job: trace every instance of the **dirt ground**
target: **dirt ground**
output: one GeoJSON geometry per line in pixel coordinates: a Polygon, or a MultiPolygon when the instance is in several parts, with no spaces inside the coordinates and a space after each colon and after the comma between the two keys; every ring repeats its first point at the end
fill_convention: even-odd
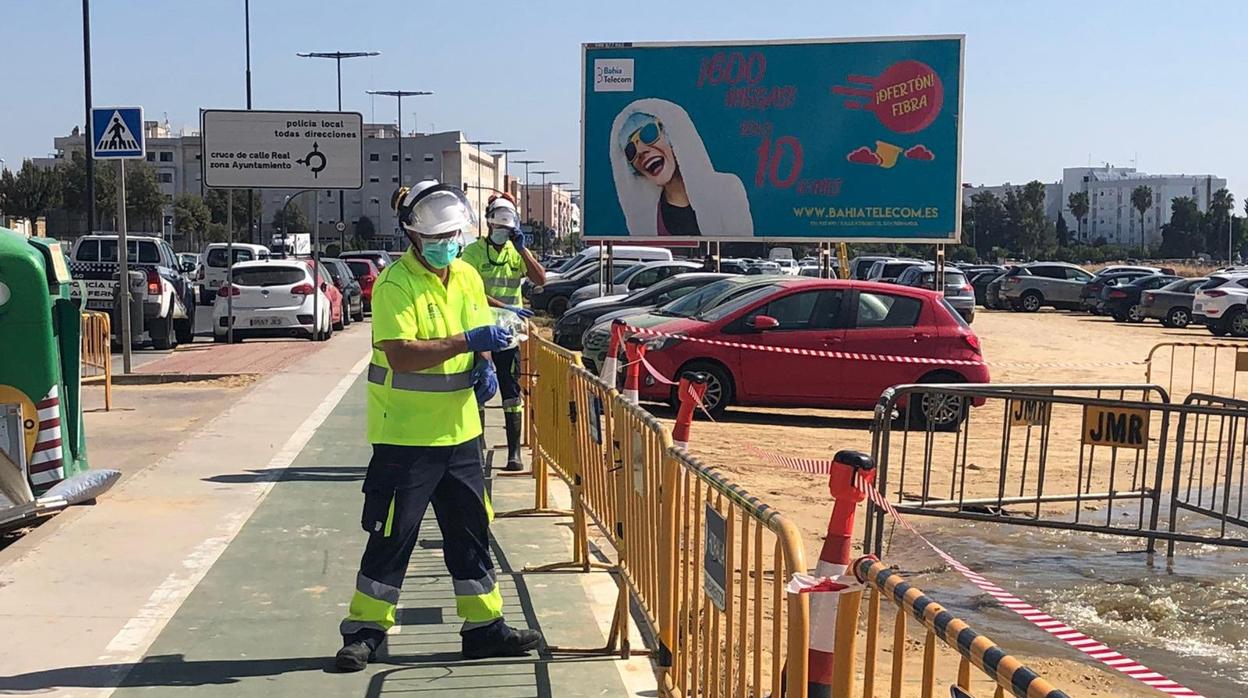
{"type": "MultiPolygon", "coordinates": [[[[720,422],[696,421],[689,450],[704,462],[724,471],[753,494],[785,513],[804,534],[808,563],[817,560],[831,507],[825,477],[779,469],[754,456],[751,451],[828,460],[837,450],[850,449],[871,453],[871,413],[818,410],[730,410],[720,422]]],[[[1153,321],[1134,326],[1084,314],[1048,311],[1028,314],[980,310],[973,325],[982,342],[994,383],[1145,383],[1144,360],[1159,342],[1210,342],[1213,338],[1204,329],[1171,330],[1153,321]]],[[[955,490],[964,496],[995,496],[1002,474],[1014,494],[1035,492],[1039,428],[1015,427],[1008,439],[1009,455],[1002,459],[1003,399],[972,410],[971,425],[964,433],[965,444],[951,434],[936,434],[927,488],[929,498],[946,498],[955,490]],[[1022,471],[1024,462],[1032,468],[1029,475],[1022,471]]],[[[1095,454],[1080,445],[1082,407],[1071,405],[1052,409],[1045,479],[1050,493],[1057,486],[1072,492],[1077,480],[1086,483],[1085,491],[1126,490],[1152,477],[1147,458],[1132,458],[1129,452],[1111,460],[1103,447],[1095,454]]],[[[1150,689],[1086,662],[1019,653],[1035,670],[1072,695],[1156,695],[1150,689]]],[[[905,483],[899,482],[900,437],[894,433],[890,495],[922,496],[921,436],[904,445],[912,464],[905,483]]],[[[1169,360],[1159,360],[1153,378],[1181,398],[1189,391],[1186,349],[1178,351],[1174,367],[1175,385],[1171,386],[1169,360]]],[[[1220,358],[1223,381],[1234,377],[1233,354],[1220,358]]],[[[952,676],[955,657],[943,651],[939,674],[952,676]]],[[[932,585],[965,583],[954,575],[929,578],[932,585]]],[[[905,695],[918,691],[918,677],[914,671],[906,682],[905,695]]],[[[911,572],[923,566],[909,559],[896,561],[911,572]]],[[[940,589],[935,586],[924,590],[940,601],[940,589]]],[[[891,612],[885,612],[883,625],[891,628],[891,612]]],[[[654,408],[668,422],[672,412],[654,408]]],[[[1009,652],[1009,638],[996,638],[1009,652]]],[[[1118,391],[1108,391],[1103,397],[1118,398],[1118,391]]],[[[911,623],[911,645],[918,639],[911,623]]],[[[883,653],[880,662],[886,666],[890,655],[883,653]]],[[[920,529],[931,520],[918,519],[920,529]]],[[[928,586],[920,574],[916,583],[928,586]]],[[[1143,393],[1128,393],[1129,400],[1143,393]]]]}

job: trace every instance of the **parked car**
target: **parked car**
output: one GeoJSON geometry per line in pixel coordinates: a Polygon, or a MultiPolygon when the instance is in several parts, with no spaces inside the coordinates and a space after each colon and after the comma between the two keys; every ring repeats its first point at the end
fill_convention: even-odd
{"type": "Polygon", "coordinates": [[[346,264],[361,286],[364,312],[371,312],[371,299],[374,284],[381,271],[370,259],[341,258],[346,264]]]}
{"type": "Polygon", "coordinates": [[[822,268],[817,264],[804,264],[799,267],[798,276],[814,278],[821,278],[822,272],[822,268]]]}
{"type": "Polygon", "coordinates": [[[652,327],[670,321],[674,318],[692,318],[721,304],[726,303],[762,287],[771,287],[781,280],[770,276],[756,276],[730,275],[729,278],[714,282],[665,305],[649,310],[631,308],[604,314],[582,336],[582,359],[587,368],[595,372],[602,363],[608,350],[611,322],[616,319],[622,319],[632,326],[640,328],[652,327]]]}
{"type": "MultiPolygon", "coordinates": [[[[627,293],[645,288],[669,277],[703,269],[701,263],[682,260],[673,260],[639,263],[628,269],[613,280],[614,293],[627,293]]],[[[601,284],[596,283],[578,288],[570,297],[570,306],[574,307],[587,300],[602,296],[603,288],[601,284]]]]}
{"type": "Polygon", "coordinates": [[[1172,275],[1155,274],[1103,287],[1101,294],[1104,309],[1116,322],[1142,323],[1145,318],[1142,295],[1145,291],[1154,290],[1181,278],[1172,275]]]}
{"type": "Polygon", "coordinates": [[[630,293],[590,299],[571,308],[558,319],[553,332],[556,343],[568,349],[582,350],[582,335],[603,316],[620,310],[633,309],[639,312],[665,305],[719,280],[733,277],[729,274],[708,272],[692,272],[671,277],[645,288],[630,293]]]}
{"type": "Polygon", "coordinates": [[[363,321],[364,317],[363,291],[359,282],[345,261],[337,258],[322,258],[322,262],[342,296],[343,316],[343,325],[348,325],[353,321],[363,321]]]}
{"type": "Polygon", "coordinates": [[[1036,262],[1015,267],[1005,274],[1000,287],[999,296],[1003,302],[1013,309],[1028,312],[1037,312],[1041,307],[1048,306],[1063,309],[1078,309],[1080,301],[1080,294],[1085,284],[1092,278],[1092,274],[1075,265],[1055,262],[1036,262]]]}
{"type": "MultiPolygon", "coordinates": [[[[690,318],[674,318],[651,329],[670,335],[648,339],[647,360],[659,373],[672,379],[687,371],[701,371],[709,376],[705,404],[710,414],[719,415],[730,405],[872,409],[885,389],[896,384],[966,382],[987,383],[990,379],[986,364],[944,363],[940,360],[982,362],[979,339],[941,294],[923,289],[878,283],[814,279],[782,279],[690,318]],[[866,361],[741,348],[733,344],[753,344],[786,349],[831,350],[933,359],[934,363],[912,363],[901,361],[866,361]],[[691,341],[673,335],[719,341],[725,345],[691,341]]],[[[956,426],[965,417],[965,408],[933,397],[908,412],[916,423],[942,429],[956,426]]],[[[672,386],[646,379],[639,390],[643,400],[675,402],[672,386]]]]}
{"type": "Polygon", "coordinates": [[[977,304],[987,308],[1000,308],[996,293],[999,289],[999,284],[994,288],[990,285],[1005,274],[1005,268],[998,270],[981,271],[973,275],[968,275],[977,304]]]}
{"type": "Polygon", "coordinates": [[[769,260],[778,266],[781,273],[792,276],[797,276],[799,273],[800,266],[797,261],[791,258],[780,258],[769,260]]]}
{"type": "Polygon", "coordinates": [[[220,288],[213,309],[214,341],[226,342],[230,321],[226,301],[232,298],[234,340],[238,342],[250,337],[299,337],[314,338],[314,328],[319,330],[319,340],[324,341],[330,338],[336,326],[341,326],[341,297],[325,269],[321,267],[321,278],[317,280],[309,263],[304,260],[293,259],[241,262],[234,267],[234,283],[220,288]],[[314,298],[319,292],[318,306],[319,318],[313,312],[314,298]]]}
{"type": "Polygon", "coordinates": [[[901,273],[912,266],[925,264],[922,260],[892,258],[875,262],[868,273],[866,280],[884,283],[894,283],[901,273]]]}
{"type": "Polygon", "coordinates": [[[179,269],[188,274],[194,274],[198,269],[200,262],[200,255],[196,253],[175,253],[179,264],[179,269]]]}
{"type": "MultiPolygon", "coordinates": [[[[976,304],[973,290],[964,273],[953,267],[944,268],[943,291],[945,298],[967,323],[972,323],[976,304]]],[[[899,285],[935,290],[936,272],[933,264],[911,266],[903,271],[895,282],[899,285]]]]}
{"type": "Polygon", "coordinates": [[[745,271],[746,275],[786,275],[779,264],[775,261],[761,260],[751,260],[745,271]]]}
{"type": "Polygon", "coordinates": [[[388,251],[382,250],[358,250],[354,251],[343,251],[337,257],[344,260],[367,260],[372,262],[379,272],[384,269],[390,264],[397,261],[388,251]]]}
{"type": "Polygon", "coordinates": [[[1080,304],[1081,308],[1098,315],[1106,314],[1103,293],[1107,286],[1115,286],[1159,273],[1159,271],[1152,271],[1147,268],[1125,268],[1119,267],[1110,271],[1102,270],[1085,284],[1080,294],[1080,304]]]}
{"type": "Polygon", "coordinates": [[[259,259],[264,260],[269,258],[269,249],[263,245],[254,245],[250,243],[238,242],[234,243],[234,254],[232,262],[227,251],[229,247],[225,242],[211,242],[204,248],[203,261],[195,275],[195,282],[199,284],[199,302],[204,305],[212,305],[212,301],[217,297],[217,289],[225,285],[225,281],[229,274],[230,265],[259,259]]]}
{"type": "MultiPolygon", "coordinates": [[[[169,243],[160,238],[131,235],[126,242],[131,295],[136,298],[133,308],[142,307],[142,329],[156,349],[170,349],[178,344],[193,342],[196,310],[194,285],[187,275],[193,269],[179,262],[169,243]]],[[[114,234],[94,234],[81,237],[75,242],[71,255],[71,276],[83,283],[79,286],[85,291],[84,305],[87,309],[115,313],[111,323],[116,337],[120,337],[121,322],[117,310],[119,276],[118,237],[114,234]]],[[[132,342],[141,338],[132,336],[132,342]]]]}
{"type": "MultiPolygon", "coordinates": [[[[533,309],[543,311],[556,318],[562,315],[570,306],[570,298],[575,291],[585,286],[599,283],[601,267],[595,264],[582,267],[552,281],[548,277],[547,284],[531,287],[528,298],[533,309]]],[[[618,261],[610,269],[615,279],[623,272],[639,264],[632,261],[618,261]]]]}
{"type": "Polygon", "coordinates": [[[749,268],[749,264],[743,260],[739,259],[733,259],[729,258],[720,260],[719,268],[721,273],[737,274],[742,275],[746,274],[749,268]]]}
{"type": "Polygon", "coordinates": [[[1193,302],[1196,291],[1210,280],[1207,276],[1193,279],[1179,279],[1157,289],[1144,291],[1141,303],[1145,317],[1160,320],[1165,327],[1183,329],[1193,322],[1193,302]]]}
{"type": "Polygon", "coordinates": [[[873,265],[878,261],[887,261],[897,259],[893,257],[877,255],[866,255],[853,258],[850,262],[850,278],[856,280],[866,280],[873,265]]]}
{"type": "MultiPolygon", "coordinates": [[[[659,247],[654,247],[623,245],[613,245],[612,250],[612,263],[625,263],[629,265],[652,261],[671,261],[673,257],[670,249],[659,247]]],[[[552,281],[575,273],[598,263],[600,254],[605,255],[605,250],[597,246],[591,246],[580,251],[566,262],[557,271],[547,270],[547,280],[552,281]]]]}
{"type": "Polygon", "coordinates": [[[1210,333],[1216,336],[1232,335],[1236,337],[1248,337],[1248,273],[1240,272],[1211,274],[1206,283],[1196,291],[1193,301],[1193,320],[1206,326],[1210,333]]]}

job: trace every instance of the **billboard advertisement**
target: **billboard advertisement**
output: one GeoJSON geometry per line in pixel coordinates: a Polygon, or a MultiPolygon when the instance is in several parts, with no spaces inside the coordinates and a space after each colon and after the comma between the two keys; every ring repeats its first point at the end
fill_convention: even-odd
{"type": "Polygon", "coordinates": [[[907,242],[954,242],[960,228],[960,167],[963,36],[954,36],[718,43],[590,44],[583,45],[582,130],[582,229],[586,240],[841,240],[907,242]]]}

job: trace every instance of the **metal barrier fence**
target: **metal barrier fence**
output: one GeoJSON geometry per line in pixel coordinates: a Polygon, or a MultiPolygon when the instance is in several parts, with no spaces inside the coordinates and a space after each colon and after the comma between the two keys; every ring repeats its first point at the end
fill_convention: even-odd
{"type": "MultiPolygon", "coordinates": [[[[864,557],[855,563],[853,573],[869,588],[865,636],[866,644],[862,660],[862,697],[873,698],[876,694],[875,686],[877,679],[887,682],[890,697],[899,698],[912,662],[908,661],[907,620],[914,617],[924,628],[919,687],[921,696],[934,696],[937,685],[953,684],[968,693],[986,683],[998,698],[1007,694],[1023,698],[1065,698],[1066,694],[1054,687],[1016,659],[1003,651],[987,637],[976,632],[882,562],[864,557]],[[881,599],[895,606],[890,643],[881,622],[881,599]],[[938,651],[942,645],[959,655],[956,671],[949,671],[949,663],[938,661],[938,651]],[[976,686],[972,680],[972,665],[987,679],[976,686]],[[891,657],[886,666],[880,660],[881,646],[888,646],[891,657]]],[[[854,633],[838,634],[835,654],[857,657],[854,633]]],[[[854,672],[846,670],[847,676],[838,676],[834,685],[843,689],[837,696],[854,696],[854,672]]],[[[855,621],[863,592],[851,592],[857,597],[850,601],[855,621]]],[[[841,610],[847,609],[843,600],[841,610]]]]}
{"type": "Polygon", "coordinates": [[[1181,400],[1194,393],[1216,395],[1233,398],[1248,398],[1248,376],[1241,387],[1238,374],[1248,371],[1248,345],[1228,343],[1206,342],[1168,342],[1158,344],[1151,349],[1146,360],[1145,382],[1162,385],[1175,401],[1181,400]]]}
{"type": "Polygon", "coordinates": [[[94,311],[82,311],[81,316],[81,377],[83,382],[102,380],[104,384],[105,410],[111,410],[112,367],[111,354],[111,325],[110,316],[106,313],[94,311]]]}
{"type": "MultiPolygon", "coordinates": [[[[1239,401],[1209,397],[1205,403],[1172,404],[1166,391],[1157,385],[962,385],[899,386],[884,392],[875,412],[873,453],[878,469],[878,489],[904,513],[1131,536],[1146,539],[1149,554],[1155,551],[1157,540],[1169,541],[1167,553],[1173,555],[1174,541],[1246,546],[1241,496],[1248,452],[1248,417],[1239,401]],[[956,405],[965,415],[950,431],[940,432],[928,425],[911,428],[909,403],[935,399],[956,405]]],[[[884,512],[869,507],[865,548],[879,554],[883,546],[884,512]]]]}

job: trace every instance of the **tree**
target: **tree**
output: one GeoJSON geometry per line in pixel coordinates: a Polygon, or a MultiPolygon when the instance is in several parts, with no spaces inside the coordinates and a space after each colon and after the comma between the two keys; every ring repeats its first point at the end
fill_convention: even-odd
{"type": "Polygon", "coordinates": [[[1021,187],[1017,187],[1007,190],[1004,205],[1007,216],[1007,237],[1005,246],[1029,258],[1041,257],[1054,251],[1056,246],[1053,224],[1045,217],[1045,191],[1043,183],[1035,180],[1021,187]]]}
{"type": "Polygon", "coordinates": [[[1199,245],[1199,236],[1202,226],[1201,216],[1195,200],[1191,197],[1176,197],[1171,202],[1171,214],[1170,221],[1162,227],[1162,244],[1159,253],[1164,257],[1190,257],[1194,255],[1199,245]]]}
{"type": "Polygon", "coordinates": [[[372,219],[366,216],[361,216],[355,223],[355,234],[359,237],[371,242],[376,234],[376,228],[372,219]]]}
{"type": "Polygon", "coordinates": [[[308,220],[302,209],[295,205],[290,205],[277,210],[272,218],[271,225],[274,229],[286,233],[309,232],[310,228],[308,220]]]}
{"type": "Polygon", "coordinates": [[[1221,188],[1213,193],[1210,203],[1205,229],[1205,238],[1203,250],[1217,258],[1226,248],[1226,238],[1231,221],[1232,213],[1234,209],[1234,196],[1226,188],[1221,188]]]}
{"type": "Polygon", "coordinates": [[[1070,245],[1069,232],[1064,216],[1059,215],[1057,219],[1055,232],[1057,241],[1059,247],[1066,247],[1070,245]]]}
{"type": "Polygon", "coordinates": [[[202,241],[207,231],[207,227],[211,221],[209,209],[200,196],[189,193],[182,193],[175,198],[173,211],[174,219],[174,229],[188,240],[190,249],[197,249],[202,246],[202,241]]]}
{"type": "Polygon", "coordinates": [[[964,224],[969,214],[972,234],[971,243],[980,254],[985,253],[998,246],[1004,246],[1004,236],[1006,232],[1006,211],[1000,199],[991,192],[982,192],[972,196],[970,209],[964,213],[964,224]]]}
{"type": "Polygon", "coordinates": [[[144,161],[126,165],[126,201],[127,227],[131,230],[156,232],[162,229],[164,207],[166,202],[165,196],[160,190],[158,179],[155,169],[144,161]]]}
{"type": "Polygon", "coordinates": [[[31,161],[26,160],[16,175],[7,169],[0,178],[0,198],[3,202],[5,212],[9,215],[29,220],[32,232],[39,218],[58,206],[61,200],[61,176],[59,171],[53,168],[36,167],[31,161]]]}
{"type": "Polygon", "coordinates": [[[1145,235],[1145,213],[1152,206],[1153,200],[1152,190],[1147,186],[1142,184],[1135,187],[1131,192],[1130,199],[1132,206],[1139,212],[1141,228],[1140,233],[1140,253],[1143,257],[1146,246],[1145,235]]]}
{"type": "Polygon", "coordinates": [[[1067,203],[1069,209],[1076,220],[1077,226],[1078,237],[1081,242],[1084,239],[1083,228],[1084,221],[1090,209],[1088,192],[1072,192],[1068,197],[1067,203]]]}
{"type": "MultiPolygon", "coordinates": [[[[236,190],[233,195],[232,214],[232,221],[235,232],[248,230],[248,221],[252,219],[259,221],[260,214],[261,197],[257,196],[252,197],[252,211],[254,215],[249,220],[247,203],[248,199],[246,190],[236,190]]],[[[209,209],[212,222],[226,225],[231,222],[229,190],[215,189],[209,189],[204,197],[204,201],[209,209]]]]}

